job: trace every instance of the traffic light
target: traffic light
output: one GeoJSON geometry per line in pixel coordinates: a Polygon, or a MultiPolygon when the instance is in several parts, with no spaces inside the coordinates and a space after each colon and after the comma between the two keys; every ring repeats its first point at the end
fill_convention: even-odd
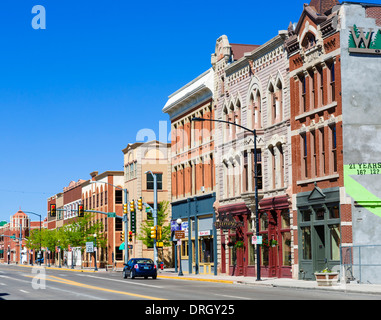
{"type": "Polygon", "coordinates": [[[131,212],[135,211],[134,202],[134,200],[133,200],[131,201],[130,202],[130,212],[131,212]]]}
{"type": "Polygon", "coordinates": [[[50,204],[50,217],[56,217],[56,204],[50,204]]]}
{"type": "Polygon", "coordinates": [[[131,242],[132,242],[132,238],[133,232],[131,231],[129,231],[129,236],[128,241],[131,242]]]}
{"type": "Polygon", "coordinates": [[[127,214],[128,209],[127,208],[127,204],[123,204],[123,213],[126,214],[127,214]]]}
{"type": "Polygon", "coordinates": [[[162,236],[162,226],[157,226],[157,240],[161,240],[162,236]]]}
{"type": "Polygon", "coordinates": [[[142,198],[141,196],[138,200],[138,206],[137,204],[138,210],[142,210],[143,209],[142,198]]]}
{"type": "Polygon", "coordinates": [[[84,207],[83,205],[79,205],[78,208],[78,217],[84,217],[84,207]]]}
{"type": "Polygon", "coordinates": [[[122,231],[120,235],[120,239],[123,243],[125,239],[124,236],[124,231],[122,231]]]}
{"type": "Polygon", "coordinates": [[[156,239],[156,226],[152,227],[151,228],[151,239],[156,239]]]}

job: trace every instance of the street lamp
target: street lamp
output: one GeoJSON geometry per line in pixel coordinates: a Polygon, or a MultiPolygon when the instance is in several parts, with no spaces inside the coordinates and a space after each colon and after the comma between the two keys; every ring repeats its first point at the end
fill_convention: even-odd
{"type": "MultiPolygon", "coordinates": [[[[42,254],[41,249],[41,240],[42,236],[41,231],[41,215],[33,212],[27,211],[26,211],[23,213],[30,214],[31,214],[39,216],[40,220],[40,227],[39,225],[40,232],[40,256],[41,254],[42,254]]],[[[41,255],[39,261],[39,265],[41,265],[41,255]]]]}
{"type": "MultiPolygon", "coordinates": [[[[258,239],[259,233],[259,223],[258,200],[258,188],[257,165],[257,155],[256,138],[257,138],[255,129],[252,130],[250,129],[235,123],[223,120],[213,119],[207,119],[196,117],[195,117],[190,120],[193,121],[211,121],[225,123],[237,126],[248,132],[252,133],[254,137],[254,167],[255,189],[255,208],[256,230],[256,235],[258,239]]],[[[261,281],[260,272],[260,248],[258,243],[256,244],[257,266],[257,281],[261,281]]]]}
{"type": "MultiPolygon", "coordinates": [[[[151,170],[147,170],[146,172],[145,170],[145,174],[150,173],[152,176],[154,180],[154,207],[153,211],[154,225],[156,228],[157,224],[157,175],[152,172],[151,170]]],[[[154,241],[154,263],[156,266],[157,267],[158,254],[157,249],[157,241],[155,236],[154,241]]]]}
{"type": "MultiPolygon", "coordinates": [[[[181,247],[178,243],[179,260],[179,272],[178,276],[183,276],[181,261],[181,247]]],[[[181,230],[181,227],[182,219],[180,218],[179,217],[176,221],[176,222],[179,226],[181,230]]],[[[182,240],[180,239],[178,239],[178,242],[182,240]]]]}

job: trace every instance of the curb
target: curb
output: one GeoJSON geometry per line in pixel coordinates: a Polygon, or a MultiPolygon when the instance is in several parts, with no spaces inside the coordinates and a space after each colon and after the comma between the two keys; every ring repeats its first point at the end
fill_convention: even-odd
{"type": "Polygon", "coordinates": [[[39,265],[34,266],[28,265],[19,265],[20,267],[33,268],[41,268],[53,270],[67,271],[78,272],[87,272],[92,273],[99,272],[99,270],[97,271],[93,270],[79,269],[61,268],[57,267],[37,266],[39,265]]]}
{"type": "Polygon", "coordinates": [[[180,280],[184,280],[199,281],[209,282],[224,283],[233,284],[236,282],[234,281],[229,280],[211,279],[198,278],[188,277],[177,276],[161,275],[156,276],[159,278],[163,278],[180,280]]]}

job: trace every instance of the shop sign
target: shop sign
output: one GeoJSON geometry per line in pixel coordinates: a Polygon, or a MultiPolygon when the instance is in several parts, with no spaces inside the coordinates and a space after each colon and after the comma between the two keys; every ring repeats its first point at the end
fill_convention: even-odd
{"type": "Polygon", "coordinates": [[[211,235],[211,231],[209,230],[205,230],[207,231],[200,231],[198,232],[198,236],[207,236],[211,235]]]}
{"type": "Polygon", "coordinates": [[[215,228],[218,229],[235,229],[239,227],[243,227],[244,226],[243,222],[239,222],[235,221],[235,220],[231,214],[227,213],[221,213],[218,215],[218,219],[215,223],[215,228]]]}
{"type": "Polygon", "coordinates": [[[350,31],[349,40],[349,49],[348,49],[350,53],[359,53],[370,54],[381,55],[381,29],[375,32],[373,28],[369,28],[368,32],[364,33],[364,28],[355,26],[349,27],[350,31]]]}

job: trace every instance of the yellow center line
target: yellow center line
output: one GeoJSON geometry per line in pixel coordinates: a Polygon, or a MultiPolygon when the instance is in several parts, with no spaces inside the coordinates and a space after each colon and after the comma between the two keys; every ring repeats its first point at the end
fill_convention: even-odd
{"type": "MultiPolygon", "coordinates": [[[[166,300],[161,298],[156,297],[137,294],[121,291],[103,288],[90,285],[88,285],[70,280],[65,279],[54,276],[46,276],[45,280],[62,283],[66,284],[85,288],[89,289],[102,291],[120,294],[137,297],[145,299],[156,300],[166,300]]],[[[39,277],[38,275],[34,276],[28,275],[24,275],[25,277],[36,278],[44,279],[43,277],[39,277]]]]}

